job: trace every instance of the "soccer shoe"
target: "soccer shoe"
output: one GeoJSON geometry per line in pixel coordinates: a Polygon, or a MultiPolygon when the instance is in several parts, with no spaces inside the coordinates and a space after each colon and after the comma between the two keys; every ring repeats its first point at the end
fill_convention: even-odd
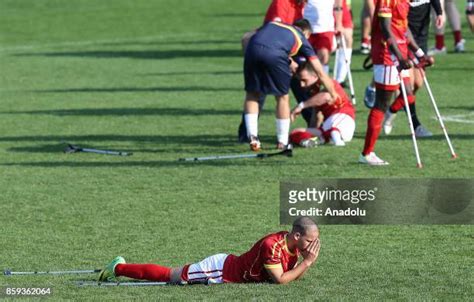
{"type": "Polygon", "coordinates": [[[304,148],[310,148],[317,147],[319,143],[318,141],[318,137],[315,137],[301,141],[299,145],[304,148]]]}
{"type": "Polygon", "coordinates": [[[430,137],[433,136],[432,132],[431,132],[424,127],[423,125],[419,125],[415,130],[415,136],[418,138],[430,137]]]}
{"type": "Polygon", "coordinates": [[[391,132],[393,128],[393,122],[397,115],[396,113],[391,113],[390,110],[387,110],[386,114],[385,112],[385,119],[383,125],[384,133],[388,136],[391,132]]]}
{"type": "Polygon", "coordinates": [[[100,273],[98,281],[101,282],[112,282],[116,280],[115,271],[115,269],[116,265],[126,263],[125,259],[120,256],[118,256],[110,262],[100,273]]]}
{"type": "Polygon", "coordinates": [[[360,50],[361,53],[364,54],[369,54],[370,52],[370,44],[365,43],[361,43],[360,50]]]}
{"type": "Polygon", "coordinates": [[[368,85],[365,90],[364,101],[365,106],[370,109],[371,109],[374,107],[375,101],[375,95],[376,90],[375,87],[370,87],[372,86],[368,85]]]}
{"type": "Polygon", "coordinates": [[[362,164],[368,164],[366,165],[376,166],[389,165],[389,163],[381,159],[373,152],[372,152],[367,155],[360,154],[358,162],[362,164]]]}
{"type": "Polygon", "coordinates": [[[255,136],[251,136],[249,145],[251,150],[254,151],[260,151],[261,147],[261,144],[259,138],[255,136]]]}
{"type": "Polygon", "coordinates": [[[446,47],[443,46],[441,49],[439,49],[435,47],[433,47],[428,50],[428,54],[429,56],[433,56],[442,54],[446,54],[447,52],[446,47]]]}
{"type": "Polygon", "coordinates": [[[465,39],[460,39],[462,40],[457,43],[456,43],[454,51],[458,53],[464,52],[465,50],[465,41],[466,43],[465,39]]]}

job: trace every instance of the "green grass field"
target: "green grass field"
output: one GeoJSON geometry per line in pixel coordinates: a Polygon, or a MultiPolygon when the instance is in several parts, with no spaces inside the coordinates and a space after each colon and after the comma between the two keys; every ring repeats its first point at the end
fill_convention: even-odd
{"type": "MultiPolygon", "coordinates": [[[[353,72],[359,104],[355,139],[345,148],[324,147],[311,150],[296,150],[294,158],[276,158],[260,161],[250,159],[199,163],[178,163],[179,157],[248,152],[247,145],[236,144],[236,133],[243,101],[243,83],[240,38],[244,32],[260,25],[269,1],[189,0],[169,5],[170,1],[26,0],[1,0],[0,5],[0,172],[0,269],[31,270],[100,268],[117,255],[122,255],[130,262],[154,262],[174,266],[199,260],[217,252],[242,253],[264,234],[286,228],[279,225],[279,181],[325,178],[452,177],[472,178],[474,169],[473,35],[465,29],[467,53],[437,56],[437,63],[428,75],[442,114],[458,118],[446,123],[460,159],[452,161],[425,91],[419,94],[418,111],[423,124],[434,132],[434,137],[418,141],[425,169],[417,169],[405,116],[400,113],[392,136],[381,136],[376,151],[392,165],[380,169],[356,164],[363,143],[368,110],[362,104],[363,91],[372,74],[361,69],[363,56],[356,53],[353,60],[353,72]],[[62,140],[85,146],[135,152],[130,158],[88,154],[64,154],[62,140]]],[[[0,286],[31,287],[52,287],[55,299],[93,300],[116,299],[227,300],[465,300],[472,299],[474,228],[470,226],[322,226],[322,250],[318,262],[303,279],[286,286],[264,285],[238,285],[136,288],[78,288],[73,281],[93,280],[93,276],[42,277],[0,277],[0,286]]],[[[263,145],[268,149],[274,146],[274,101],[268,99],[260,124],[263,145]]],[[[360,1],[353,1],[355,16],[359,14],[360,1]]],[[[452,51],[452,36],[447,34],[447,44],[452,51]]],[[[458,1],[463,12],[465,1],[458,1]]]]}

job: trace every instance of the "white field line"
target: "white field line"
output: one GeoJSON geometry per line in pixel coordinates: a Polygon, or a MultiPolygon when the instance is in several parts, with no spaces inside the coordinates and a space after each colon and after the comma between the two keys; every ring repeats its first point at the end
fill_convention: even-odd
{"type": "MultiPolygon", "coordinates": [[[[453,122],[470,124],[474,124],[474,119],[473,121],[474,116],[474,112],[468,114],[450,115],[445,115],[440,117],[444,120],[443,121],[453,122]]],[[[432,117],[435,119],[436,119],[436,117],[432,117]]]]}

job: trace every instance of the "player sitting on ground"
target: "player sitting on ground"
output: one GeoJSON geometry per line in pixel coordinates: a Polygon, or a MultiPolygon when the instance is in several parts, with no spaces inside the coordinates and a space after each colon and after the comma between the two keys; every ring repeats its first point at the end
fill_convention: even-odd
{"type": "Polygon", "coordinates": [[[136,279],[142,279],[160,282],[179,283],[202,283],[206,284],[227,283],[239,283],[272,282],[279,284],[285,284],[301,277],[318,258],[320,247],[319,230],[314,221],[306,217],[295,219],[291,232],[283,231],[267,235],[254,244],[250,250],[239,256],[228,254],[216,254],[196,263],[174,268],[166,267],[154,264],[127,264],[122,257],[116,257],[100,274],[99,281],[114,281],[116,277],[124,276],[136,279]],[[304,259],[298,263],[299,254],[304,259]]]}
{"type": "Polygon", "coordinates": [[[305,102],[301,102],[298,106],[294,108],[291,114],[291,119],[294,120],[297,115],[299,115],[304,108],[314,107],[317,112],[321,112],[324,117],[322,124],[319,128],[298,128],[292,131],[290,135],[290,141],[295,144],[305,147],[312,147],[318,144],[331,143],[337,146],[344,146],[346,142],[351,141],[355,130],[355,110],[347,95],[341,85],[334,79],[334,86],[340,97],[339,101],[334,102],[327,91],[321,89],[321,83],[317,75],[309,64],[303,64],[298,70],[298,76],[301,82],[301,86],[310,90],[312,97],[305,102]],[[319,143],[314,139],[315,138],[319,139],[319,143]]]}

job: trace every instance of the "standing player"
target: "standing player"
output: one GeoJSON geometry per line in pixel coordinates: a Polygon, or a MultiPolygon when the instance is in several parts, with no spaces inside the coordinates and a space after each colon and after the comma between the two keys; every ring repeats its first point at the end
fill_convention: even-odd
{"type": "Polygon", "coordinates": [[[474,0],[467,0],[466,9],[466,13],[467,19],[472,33],[473,32],[474,34],[474,0]]]}
{"type": "MultiPolygon", "coordinates": [[[[335,28],[335,21],[333,13],[335,5],[335,0],[309,0],[304,12],[304,17],[311,23],[312,33],[309,39],[310,44],[311,44],[316,52],[319,59],[324,67],[324,72],[329,73],[329,64],[330,55],[333,49],[333,44],[335,28]]],[[[337,12],[338,13],[342,13],[342,10],[337,12]]],[[[339,7],[343,7],[340,4],[339,7]]]]}
{"type": "MultiPolygon", "coordinates": [[[[444,24],[444,19],[442,10],[440,0],[431,0],[429,1],[421,0],[410,1],[410,9],[408,17],[408,25],[415,41],[420,47],[419,55],[422,56],[428,51],[428,35],[431,16],[430,17],[431,6],[437,15],[436,22],[436,28],[441,28],[444,24]]],[[[416,137],[429,137],[433,134],[425,128],[418,119],[415,102],[416,98],[416,93],[423,85],[423,78],[420,69],[425,67],[420,65],[410,70],[410,85],[413,90],[413,95],[412,102],[409,106],[416,137]]],[[[400,95],[390,107],[386,114],[383,128],[386,135],[390,134],[393,127],[393,123],[398,111],[405,107],[402,95],[400,95]]],[[[433,63],[432,58],[430,58],[429,66],[433,63]]]]}
{"type": "MultiPolygon", "coordinates": [[[[462,37],[461,28],[461,19],[459,11],[456,5],[455,0],[441,0],[441,4],[443,8],[443,11],[447,17],[453,32],[455,52],[465,52],[465,46],[464,48],[465,41],[462,37]]],[[[441,28],[436,27],[435,46],[429,50],[430,55],[444,54],[446,53],[445,40],[445,26],[439,27],[441,28]]]]}
{"type": "Polygon", "coordinates": [[[305,216],[294,221],[291,232],[284,231],[267,235],[254,244],[249,251],[239,256],[224,254],[216,254],[196,263],[175,268],[166,267],[154,264],[127,264],[121,256],[115,258],[100,274],[99,281],[113,281],[120,276],[159,282],[166,282],[179,284],[183,282],[212,284],[225,283],[242,283],[271,282],[279,284],[285,284],[300,278],[316,261],[319,255],[320,247],[319,230],[314,221],[305,216]],[[298,263],[299,254],[304,259],[298,263]]]}
{"type": "Polygon", "coordinates": [[[364,4],[362,8],[360,20],[361,24],[361,45],[360,50],[362,54],[369,54],[371,47],[371,39],[370,35],[371,31],[371,25],[374,7],[374,0],[364,0],[364,4]]]}
{"type": "Polygon", "coordinates": [[[298,76],[301,82],[301,86],[311,91],[312,97],[306,101],[300,103],[293,110],[291,114],[292,120],[304,110],[302,109],[314,107],[317,112],[321,112],[323,116],[323,120],[322,125],[318,128],[300,128],[293,130],[290,136],[290,141],[295,144],[305,147],[312,147],[316,145],[316,140],[312,139],[316,137],[320,144],[330,143],[336,146],[345,146],[345,143],[351,141],[355,130],[355,110],[347,95],[342,87],[338,82],[334,80],[334,87],[341,97],[338,102],[332,102],[329,94],[322,89],[320,81],[316,74],[308,64],[300,66],[298,72],[298,76]]]}
{"type": "Polygon", "coordinates": [[[334,9],[335,13],[336,27],[336,34],[340,34],[341,38],[345,39],[346,50],[340,47],[336,50],[335,63],[334,77],[338,83],[344,83],[346,79],[347,75],[349,71],[346,64],[345,59],[347,58],[350,67],[352,54],[353,36],[353,24],[352,17],[349,5],[347,0],[342,0],[341,3],[342,7],[337,6],[338,2],[337,1],[334,9]],[[342,10],[342,14],[338,14],[338,10],[342,10]]]}
{"type": "MultiPolygon", "coordinates": [[[[374,152],[375,145],[381,129],[385,113],[388,108],[394,92],[398,90],[400,85],[400,80],[410,77],[408,71],[412,66],[408,56],[408,48],[418,55],[420,54],[418,46],[411,36],[408,26],[409,0],[392,1],[388,0],[376,0],[372,28],[372,61],[374,64],[374,79],[376,87],[376,98],[374,106],[371,110],[369,116],[364,148],[359,158],[360,163],[372,165],[387,165],[388,163],[377,156],[374,152]]],[[[408,99],[412,98],[408,84],[407,89],[408,99]]]]}
{"type": "MultiPolygon", "coordinates": [[[[303,13],[307,0],[273,0],[266,13],[263,24],[271,22],[280,22],[291,26],[294,22],[303,18],[303,13]]],[[[248,143],[247,131],[244,118],[245,114],[244,112],[238,129],[238,141],[242,143],[248,143]]],[[[244,54],[250,39],[256,34],[257,28],[244,34],[241,42],[243,52],[244,54]]],[[[298,101],[304,99],[305,97],[301,92],[298,86],[294,85],[293,80],[290,87],[298,101]]],[[[262,111],[265,101],[265,96],[261,96],[259,100],[259,111],[262,111]]],[[[304,112],[303,115],[308,121],[310,118],[310,112],[304,112]]]]}
{"type": "Polygon", "coordinates": [[[277,149],[287,148],[290,124],[290,118],[289,91],[292,74],[289,64],[296,65],[291,58],[298,55],[303,56],[310,63],[333,98],[338,100],[338,95],[334,89],[332,81],[324,71],[314,51],[307,40],[311,32],[310,22],[304,19],[296,22],[294,27],[277,22],[271,22],[263,26],[250,41],[245,54],[244,65],[245,86],[246,94],[244,107],[247,135],[250,141],[250,150],[259,151],[261,147],[258,135],[259,98],[263,95],[274,95],[277,103],[276,110],[277,149]]]}

